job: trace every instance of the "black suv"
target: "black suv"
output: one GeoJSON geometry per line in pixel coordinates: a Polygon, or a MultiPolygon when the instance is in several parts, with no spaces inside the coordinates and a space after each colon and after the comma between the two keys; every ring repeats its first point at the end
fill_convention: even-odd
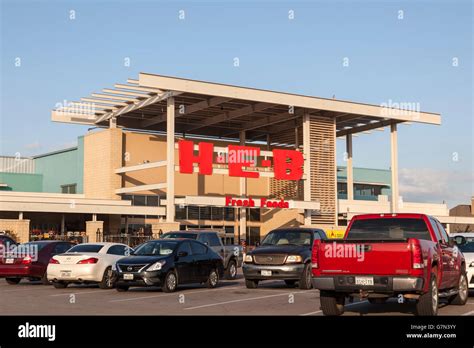
{"type": "Polygon", "coordinates": [[[315,239],[327,239],[326,235],[324,231],[320,229],[308,228],[280,228],[267,233],[260,246],[245,255],[243,268],[243,272],[247,288],[256,288],[261,280],[284,280],[288,286],[294,286],[297,281],[300,289],[309,289],[312,287],[311,278],[311,250],[315,239]]]}
{"type": "Polygon", "coordinates": [[[162,239],[149,241],[141,245],[128,257],[120,259],[113,267],[117,277],[116,291],[126,291],[132,286],[160,286],[164,292],[172,292],[176,290],[179,284],[192,283],[204,283],[210,288],[216,287],[220,277],[222,277],[224,268],[222,258],[205,244],[197,241],[185,239],[162,239]]]}

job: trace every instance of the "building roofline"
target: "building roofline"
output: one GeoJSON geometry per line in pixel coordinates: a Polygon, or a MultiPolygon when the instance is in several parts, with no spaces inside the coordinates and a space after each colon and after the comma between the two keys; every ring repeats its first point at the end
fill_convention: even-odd
{"type": "MultiPolygon", "coordinates": [[[[285,95],[297,97],[310,98],[325,100],[331,102],[337,102],[353,104],[375,107],[381,107],[380,105],[368,103],[356,102],[350,100],[338,99],[327,98],[304,94],[292,93],[280,91],[252,87],[248,87],[240,85],[236,85],[214,82],[202,80],[192,79],[185,78],[167,75],[149,73],[145,72],[140,72],[139,75],[146,75],[169,79],[178,80],[186,82],[193,82],[205,84],[211,84],[217,86],[229,87],[234,88],[244,89],[259,92],[266,92],[285,95]]],[[[439,113],[423,111],[419,111],[422,113],[440,116],[441,114],[439,113]]]]}
{"type": "MultiPolygon", "coordinates": [[[[390,172],[390,169],[373,168],[367,167],[361,167],[353,166],[353,169],[363,169],[373,171],[377,171],[390,172]]],[[[347,169],[347,166],[339,165],[337,165],[338,170],[340,168],[347,169]]]]}
{"type": "Polygon", "coordinates": [[[34,159],[45,157],[62,153],[67,152],[73,151],[78,149],[78,146],[74,146],[76,147],[72,147],[64,149],[53,151],[45,153],[38,155],[32,156],[29,158],[34,159]]]}
{"type": "Polygon", "coordinates": [[[174,98],[188,109],[187,113],[193,114],[195,124],[186,126],[181,121],[180,129],[188,134],[208,135],[214,131],[213,127],[227,128],[221,135],[229,135],[233,138],[237,138],[236,134],[241,130],[246,130],[252,133],[248,138],[258,138],[260,133],[270,132],[265,127],[270,125],[291,122],[302,114],[306,114],[327,117],[335,120],[338,137],[407,122],[423,123],[437,125],[441,125],[441,117],[439,113],[421,111],[416,103],[384,101],[378,105],[338,99],[334,99],[248,87],[140,72],[137,79],[128,79],[126,84],[115,84],[113,89],[107,88],[103,89],[104,94],[93,93],[87,98],[81,98],[81,102],[70,106],[64,106],[52,111],[51,120],[59,122],[92,125],[106,125],[110,119],[116,119],[116,125],[128,128],[153,129],[159,130],[167,121],[163,110],[167,100],[174,98]],[[229,127],[226,122],[232,119],[238,122],[238,127],[229,127]],[[296,110],[289,118],[287,110],[290,106],[296,110]],[[250,122],[246,117],[252,113],[255,117],[255,122],[250,122]],[[156,105],[160,105],[163,111],[156,113],[156,105]],[[267,120],[269,113],[273,116],[274,120],[267,120]],[[120,118],[121,115],[128,115],[128,119],[120,118]],[[218,104],[224,112],[219,113],[218,104]],[[214,116],[209,118],[208,111],[214,116]]]}

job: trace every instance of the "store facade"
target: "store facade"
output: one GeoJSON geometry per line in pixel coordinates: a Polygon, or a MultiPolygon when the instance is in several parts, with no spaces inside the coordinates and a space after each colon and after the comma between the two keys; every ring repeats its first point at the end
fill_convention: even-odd
{"type": "MultiPolygon", "coordinates": [[[[402,202],[398,192],[398,125],[404,122],[416,122],[439,125],[442,119],[439,114],[393,109],[385,107],[248,88],[142,73],[137,80],[129,79],[126,84],[117,84],[78,102],[60,106],[52,112],[52,121],[88,125],[99,128],[90,131],[82,137],[83,164],[80,191],[73,197],[50,197],[61,205],[72,199],[76,202],[58,210],[48,205],[48,211],[69,214],[85,214],[86,234],[93,241],[98,235],[133,234],[155,235],[172,229],[212,228],[226,231],[236,239],[255,243],[270,230],[280,227],[315,226],[330,230],[341,230],[353,214],[369,212],[392,213],[414,211],[441,217],[449,215],[446,205],[402,202]],[[389,129],[392,150],[387,155],[391,160],[390,183],[356,182],[352,165],[352,136],[378,129],[389,129]],[[343,180],[338,180],[341,170],[336,164],[336,138],[346,139],[346,163],[343,180]],[[373,198],[364,199],[363,194],[373,198]]],[[[0,191],[0,202],[11,214],[42,209],[40,196],[35,207],[27,204],[27,193],[0,191]]]]}

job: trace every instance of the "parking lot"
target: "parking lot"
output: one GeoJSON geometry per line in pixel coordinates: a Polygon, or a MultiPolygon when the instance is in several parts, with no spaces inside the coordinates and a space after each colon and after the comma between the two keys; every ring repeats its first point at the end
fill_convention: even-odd
{"type": "MultiPolygon", "coordinates": [[[[159,288],[132,288],[127,292],[118,293],[115,289],[101,290],[97,286],[71,285],[65,289],[59,289],[24,280],[17,286],[8,285],[2,278],[0,282],[0,313],[4,315],[196,315],[307,315],[322,316],[319,306],[319,290],[300,290],[296,288],[288,288],[282,281],[262,282],[257,289],[246,289],[241,273],[237,280],[232,281],[222,280],[217,289],[208,289],[198,284],[182,286],[174,293],[163,293],[159,288]]],[[[413,315],[415,306],[411,303],[399,304],[394,299],[387,303],[378,305],[370,304],[366,301],[346,303],[345,315],[413,315]]],[[[464,306],[448,306],[441,303],[439,315],[474,315],[474,295],[471,291],[468,303],[464,306]]]]}

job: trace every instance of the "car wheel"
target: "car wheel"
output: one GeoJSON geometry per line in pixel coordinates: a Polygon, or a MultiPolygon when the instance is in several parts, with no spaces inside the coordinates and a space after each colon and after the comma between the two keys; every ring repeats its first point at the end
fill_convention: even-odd
{"type": "Polygon", "coordinates": [[[308,290],[312,288],[312,281],[311,283],[312,278],[311,269],[311,265],[308,263],[306,263],[303,272],[299,281],[299,288],[303,290],[308,290]]]}
{"type": "Polygon", "coordinates": [[[174,292],[176,289],[178,284],[178,280],[176,272],[172,270],[167,273],[167,274],[162,285],[162,288],[163,292],[168,292],[166,293],[174,292]]]}
{"type": "Polygon", "coordinates": [[[254,289],[258,287],[258,285],[259,281],[257,280],[248,280],[246,279],[245,281],[246,287],[250,289],[254,289]]]}
{"type": "Polygon", "coordinates": [[[449,303],[455,305],[465,305],[468,299],[469,292],[467,274],[463,271],[460,276],[458,288],[458,294],[453,296],[449,299],[449,303]]]}
{"type": "Polygon", "coordinates": [[[55,282],[53,282],[53,286],[58,289],[66,288],[68,285],[68,283],[67,282],[57,281],[55,282]]]}
{"type": "Polygon", "coordinates": [[[41,280],[42,284],[45,285],[50,285],[51,283],[47,278],[47,272],[45,272],[42,277],[41,280]]]}
{"type": "Polygon", "coordinates": [[[117,291],[120,292],[125,292],[129,290],[129,286],[125,285],[117,285],[116,288],[117,291]]]}
{"type": "Polygon", "coordinates": [[[219,276],[216,269],[212,269],[206,282],[206,286],[209,288],[215,288],[217,285],[219,280],[219,276]]]}
{"type": "Polygon", "coordinates": [[[235,260],[230,260],[227,267],[226,272],[226,279],[232,280],[237,278],[237,266],[235,260]]]}
{"type": "Polygon", "coordinates": [[[14,285],[18,284],[21,280],[21,278],[6,278],[6,282],[11,285],[14,285]]]}
{"type": "Polygon", "coordinates": [[[321,309],[324,315],[329,316],[338,316],[343,314],[344,310],[345,296],[343,295],[338,295],[334,293],[325,291],[320,291],[320,297],[321,309]]]}
{"type": "Polygon", "coordinates": [[[110,289],[114,287],[115,283],[115,278],[112,271],[111,267],[107,267],[105,271],[104,272],[101,282],[99,284],[99,288],[104,289],[110,289]]]}
{"type": "Polygon", "coordinates": [[[435,273],[431,273],[430,285],[427,293],[420,296],[416,304],[416,314],[420,316],[436,316],[438,312],[438,303],[439,301],[437,283],[437,278],[435,273]]]}

